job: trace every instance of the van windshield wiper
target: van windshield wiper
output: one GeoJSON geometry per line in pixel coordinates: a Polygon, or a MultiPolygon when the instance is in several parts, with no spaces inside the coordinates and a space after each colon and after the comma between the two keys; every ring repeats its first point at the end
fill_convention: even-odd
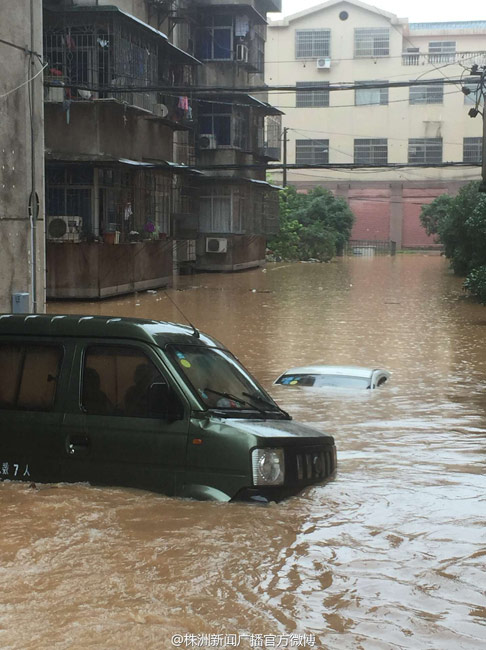
{"type": "Polygon", "coordinates": [[[290,419],[292,419],[290,415],[276,403],[271,402],[257,394],[251,394],[246,392],[242,392],[242,395],[249,397],[254,400],[256,400],[265,405],[272,407],[272,410],[277,410],[283,414],[290,419]]]}
{"type": "MultiPolygon", "coordinates": [[[[221,392],[208,387],[203,389],[204,392],[210,392],[225,398],[236,402],[244,406],[248,406],[253,409],[265,415],[265,411],[258,406],[250,402],[244,400],[235,396],[230,393],[226,392],[221,392]]],[[[216,407],[219,408],[225,408],[223,407],[216,407]]]]}

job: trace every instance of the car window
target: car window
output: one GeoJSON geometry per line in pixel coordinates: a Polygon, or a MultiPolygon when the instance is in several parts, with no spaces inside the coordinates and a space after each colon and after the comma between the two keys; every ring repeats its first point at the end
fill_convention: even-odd
{"type": "Polygon", "coordinates": [[[151,402],[151,387],[155,384],[166,384],[165,380],[156,367],[143,351],[133,347],[125,346],[92,346],[87,349],[84,360],[81,394],[81,404],[87,414],[112,415],[134,417],[157,417],[151,402]]]}
{"type": "Polygon", "coordinates": [[[306,386],[323,387],[327,386],[332,387],[355,388],[365,389],[369,387],[369,380],[364,377],[347,376],[343,375],[297,374],[285,375],[278,380],[277,383],[293,386],[306,386]]]}
{"type": "Polygon", "coordinates": [[[0,375],[0,408],[39,411],[49,411],[53,409],[57,387],[57,381],[63,354],[63,350],[61,346],[46,344],[31,344],[1,343],[0,348],[0,367],[2,371],[0,375]]]}

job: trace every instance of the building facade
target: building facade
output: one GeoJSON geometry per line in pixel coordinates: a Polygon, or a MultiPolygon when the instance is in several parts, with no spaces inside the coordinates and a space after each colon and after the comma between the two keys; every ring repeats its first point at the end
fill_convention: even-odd
{"type": "Polygon", "coordinates": [[[44,0],[44,57],[48,64],[45,80],[47,271],[48,296],[54,298],[98,298],[171,284],[173,274],[187,270],[238,270],[263,263],[267,235],[278,228],[277,190],[264,179],[267,160],[278,159],[278,152],[265,145],[265,121],[273,134],[271,120],[280,120],[280,112],[255,96],[232,91],[239,86],[262,85],[266,11],[280,9],[280,1],[258,0],[246,3],[194,0],[44,0]]]}
{"type": "MultiPolygon", "coordinates": [[[[283,125],[287,134],[287,163],[300,165],[327,164],[350,164],[355,169],[288,169],[287,180],[301,192],[320,184],[347,199],[356,217],[352,240],[394,242],[397,248],[433,247],[435,241],[426,235],[419,221],[421,206],[444,192],[456,193],[463,184],[481,178],[482,120],[469,118],[468,111],[479,103],[478,84],[471,83],[470,72],[473,65],[486,65],[486,21],[447,23],[414,23],[356,0],[331,0],[313,8],[269,24],[266,53],[266,81],[269,86],[295,86],[295,92],[271,94],[272,102],[284,111],[283,125]],[[326,84],[352,84],[350,90],[328,91],[326,84]],[[414,162],[431,165],[421,169],[406,167],[414,162]],[[405,166],[401,168],[378,168],[391,163],[405,166]],[[438,167],[445,162],[462,163],[451,167],[438,167]],[[448,79],[461,79],[461,83],[449,84],[448,79]],[[397,82],[406,82],[404,87],[392,86],[397,82]]],[[[278,183],[283,175],[275,174],[278,183]]]]}
{"type": "Polygon", "coordinates": [[[42,48],[42,5],[41,0],[19,0],[10,11],[2,11],[0,26],[0,54],[3,66],[0,82],[0,139],[2,162],[0,168],[0,312],[10,312],[13,307],[12,295],[17,295],[16,309],[37,313],[45,311],[44,173],[43,169],[44,151],[43,125],[42,48]]]}
{"type": "MultiPolygon", "coordinates": [[[[184,4],[187,27],[185,31],[186,39],[178,43],[203,63],[195,71],[197,92],[193,93],[196,120],[195,135],[195,162],[201,174],[193,177],[194,190],[198,197],[198,228],[195,240],[196,268],[202,270],[239,270],[264,264],[267,237],[278,230],[278,189],[266,181],[266,167],[269,160],[278,160],[280,153],[281,112],[267,103],[265,94],[247,92],[253,87],[262,87],[264,83],[264,52],[268,12],[281,11],[281,0],[252,0],[244,3],[218,0],[196,0],[184,4]]],[[[180,232],[192,235],[182,218],[180,232]]]]}

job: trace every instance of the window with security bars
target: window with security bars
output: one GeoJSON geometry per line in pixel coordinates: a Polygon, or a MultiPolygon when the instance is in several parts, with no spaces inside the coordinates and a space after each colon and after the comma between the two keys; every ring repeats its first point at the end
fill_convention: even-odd
{"type": "Polygon", "coordinates": [[[295,35],[295,55],[297,59],[302,58],[311,58],[326,57],[330,56],[330,45],[331,29],[307,29],[305,30],[296,30],[295,35]]]}
{"type": "Polygon", "coordinates": [[[374,57],[389,56],[389,28],[356,28],[354,36],[355,50],[355,57],[374,57]]]}
{"type": "Polygon", "coordinates": [[[388,160],[387,139],[354,139],[354,163],[359,164],[387,164],[388,160]]]}
{"type": "Polygon", "coordinates": [[[428,58],[430,63],[452,62],[455,61],[456,53],[456,41],[434,41],[429,43],[428,58]]]}
{"type": "Polygon", "coordinates": [[[442,148],[443,150],[442,138],[423,138],[421,139],[409,139],[408,152],[408,163],[442,163],[442,148]]]}
{"type": "Polygon", "coordinates": [[[360,81],[359,84],[365,86],[362,88],[357,88],[355,91],[355,106],[364,105],[388,105],[388,88],[367,88],[366,86],[378,83],[389,83],[386,81],[375,82],[373,81],[360,81]]]}
{"type": "Polygon", "coordinates": [[[444,88],[442,83],[440,84],[430,85],[410,86],[409,93],[409,102],[411,105],[424,104],[443,104],[444,88]]]}
{"type": "Polygon", "coordinates": [[[207,195],[200,197],[200,204],[199,227],[200,231],[206,233],[229,233],[233,232],[233,205],[231,188],[209,188],[207,195]]]}
{"type": "Polygon", "coordinates": [[[329,83],[315,82],[297,82],[296,85],[297,90],[296,93],[296,107],[329,107],[329,89],[322,89],[323,85],[329,86],[329,83]],[[319,90],[298,90],[303,87],[319,87],[319,90]]]}
{"type": "Polygon", "coordinates": [[[463,139],[463,161],[466,163],[482,163],[482,137],[467,137],[463,139]]]}
{"type": "Polygon", "coordinates": [[[296,164],[325,164],[329,162],[329,140],[327,139],[314,140],[306,139],[297,139],[295,142],[295,156],[296,164]]]}

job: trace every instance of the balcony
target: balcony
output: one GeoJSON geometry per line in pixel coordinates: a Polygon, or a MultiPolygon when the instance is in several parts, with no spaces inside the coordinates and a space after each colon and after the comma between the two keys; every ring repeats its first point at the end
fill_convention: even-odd
{"type": "Polygon", "coordinates": [[[409,52],[402,53],[402,65],[407,66],[422,66],[427,65],[434,66],[440,64],[447,64],[455,63],[464,65],[469,67],[475,64],[481,66],[486,65],[486,53],[483,51],[467,51],[465,52],[431,53],[409,52]]]}
{"type": "Polygon", "coordinates": [[[44,56],[48,63],[46,74],[46,101],[82,101],[102,99],[112,99],[153,112],[154,105],[167,104],[171,101],[158,98],[153,88],[173,78],[178,80],[181,85],[191,86],[192,66],[199,64],[198,60],[170,43],[166,35],[114,6],[80,5],[75,4],[60,11],[46,10],[44,20],[44,56]]]}

